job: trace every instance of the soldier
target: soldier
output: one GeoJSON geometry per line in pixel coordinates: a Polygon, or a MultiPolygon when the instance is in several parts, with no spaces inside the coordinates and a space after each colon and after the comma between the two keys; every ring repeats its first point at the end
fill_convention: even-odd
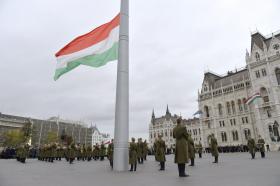
{"type": "Polygon", "coordinates": [[[139,164],[143,164],[143,152],[144,148],[142,140],[142,138],[138,138],[137,148],[137,152],[138,162],[139,164]]]}
{"type": "Polygon", "coordinates": [[[106,156],[106,148],[103,142],[102,142],[100,150],[100,160],[103,161],[104,159],[105,154],[106,156]]]}
{"type": "Polygon", "coordinates": [[[203,150],[201,142],[199,140],[199,144],[197,146],[199,157],[200,158],[202,158],[202,148],[203,150]]]}
{"type": "Polygon", "coordinates": [[[252,157],[253,160],[255,157],[255,150],[256,146],[255,141],[252,137],[251,139],[251,136],[248,137],[248,141],[247,145],[250,153],[252,157]]]}
{"type": "Polygon", "coordinates": [[[214,134],[212,134],[210,140],[210,145],[211,153],[212,155],[215,159],[213,163],[218,163],[218,158],[219,154],[218,149],[217,139],[215,138],[214,134]]]}
{"type": "Polygon", "coordinates": [[[130,172],[131,171],[136,171],[137,165],[137,144],[135,142],[135,138],[132,138],[132,142],[130,143],[129,150],[129,163],[131,166],[130,172]]]}
{"type": "Polygon", "coordinates": [[[87,161],[91,161],[92,155],[92,150],[91,146],[88,146],[86,150],[86,155],[87,161]]]}
{"type": "Polygon", "coordinates": [[[261,155],[262,158],[265,158],[265,145],[264,147],[265,142],[263,138],[259,135],[258,144],[258,145],[261,155]]]}
{"type": "Polygon", "coordinates": [[[160,163],[160,169],[158,170],[162,171],[165,170],[165,162],[166,160],[165,155],[166,147],[165,142],[166,141],[162,140],[162,135],[159,135],[159,139],[157,141],[157,147],[156,151],[157,155],[158,158],[157,158],[160,163]]]}
{"type": "Polygon", "coordinates": [[[107,155],[108,153],[108,157],[110,164],[111,168],[113,169],[113,156],[114,148],[113,139],[112,139],[110,144],[108,146],[108,151],[107,155]]]}
{"type": "Polygon", "coordinates": [[[69,163],[72,164],[75,159],[76,155],[76,148],[74,143],[73,142],[69,148],[69,163]]]}
{"type": "Polygon", "coordinates": [[[148,153],[148,145],[146,139],[143,144],[144,149],[143,154],[144,159],[145,161],[148,153]]]}
{"type": "Polygon", "coordinates": [[[191,136],[191,134],[189,134],[188,141],[188,147],[189,155],[191,162],[190,166],[194,166],[195,152],[194,142],[191,136]]]}
{"type": "Polygon", "coordinates": [[[99,151],[100,151],[98,143],[96,143],[94,150],[94,159],[95,161],[99,159],[99,151]]]}
{"type": "Polygon", "coordinates": [[[154,144],[153,145],[153,149],[155,157],[155,161],[158,161],[157,146],[159,144],[157,143],[158,139],[156,137],[154,144]]]}
{"type": "Polygon", "coordinates": [[[189,176],[185,173],[185,164],[188,163],[189,156],[188,155],[188,134],[186,128],[186,127],[181,124],[181,118],[177,119],[177,125],[173,130],[173,138],[177,139],[176,140],[175,153],[175,163],[179,164],[178,165],[179,177],[185,177],[189,176]]]}

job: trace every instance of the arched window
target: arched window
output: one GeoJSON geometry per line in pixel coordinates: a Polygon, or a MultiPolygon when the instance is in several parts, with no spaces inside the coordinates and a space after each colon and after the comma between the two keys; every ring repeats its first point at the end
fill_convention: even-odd
{"type": "Polygon", "coordinates": [[[206,117],[207,117],[211,116],[209,114],[209,110],[208,106],[204,106],[205,114],[206,112],[206,117]]]}
{"type": "Polygon", "coordinates": [[[279,132],[278,127],[279,129],[279,125],[276,120],[273,126],[273,134],[275,137],[279,137],[279,132]]]}
{"type": "Polygon", "coordinates": [[[173,134],[171,129],[170,133],[170,137],[173,137],[173,134]]]}
{"type": "Polygon", "coordinates": [[[239,140],[238,136],[238,132],[236,131],[232,131],[233,141],[238,141],[239,140]]]}
{"type": "Polygon", "coordinates": [[[238,101],[238,107],[240,112],[242,112],[243,111],[242,102],[239,98],[238,101]]]}
{"type": "Polygon", "coordinates": [[[221,116],[223,115],[222,106],[222,104],[218,104],[218,109],[220,117],[221,116]]]}
{"type": "Polygon", "coordinates": [[[255,54],[256,61],[259,61],[260,59],[260,55],[257,51],[255,54]]]}
{"type": "Polygon", "coordinates": [[[231,101],[231,105],[233,114],[235,114],[235,105],[234,101],[231,101]]]}
{"type": "Polygon", "coordinates": [[[278,85],[280,85],[280,69],[278,68],[276,68],[275,73],[277,80],[278,85]]]}
{"type": "Polygon", "coordinates": [[[248,108],[246,104],[246,98],[243,98],[243,106],[245,111],[247,111],[248,108]]]}
{"type": "Polygon", "coordinates": [[[244,129],[244,131],[245,139],[248,140],[248,137],[251,136],[250,129],[244,129]]]}
{"type": "Polygon", "coordinates": [[[267,92],[266,88],[262,87],[260,90],[261,97],[262,97],[264,102],[266,103],[269,102],[268,92],[267,92]]]}
{"type": "Polygon", "coordinates": [[[228,101],[226,104],[227,109],[227,113],[230,114],[231,114],[231,112],[230,103],[228,101]]]}
{"type": "Polygon", "coordinates": [[[226,142],[227,140],[227,136],[226,132],[221,132],[221,134],[222,142],[226,142]]]}

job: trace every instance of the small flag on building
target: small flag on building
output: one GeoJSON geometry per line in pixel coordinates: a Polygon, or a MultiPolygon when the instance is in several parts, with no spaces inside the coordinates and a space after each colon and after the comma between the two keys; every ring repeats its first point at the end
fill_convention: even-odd
{"type": "Polygon", "coordinates": [[[199,110],[192,115],[196,116],[194,115],[199,115],[203,113],[201,110],[199,110]]]}
{"type": "Polygon", "coordinates": [[[58,52],[55,55],[57,59],[57,65],[55,73],[54,80],[56,80],[62,75],[70,71],[80,65],[85,65],[95,67],[99,67],[104,65],[111,61],[116,60],[118,57],[119,30],[120,22],[120,13],[114,19],[109,22],[98,27],[92,31],[76,38],[64,47],[58,52]]]}
{"type": "Polygon", "coordinates": [[[249,105],[250,104],[255,100],[258,98],[262,98],[261,97],[260,93],[255,93],[255,94],[251,96],[245,100],[245,103],[249,105]]]}

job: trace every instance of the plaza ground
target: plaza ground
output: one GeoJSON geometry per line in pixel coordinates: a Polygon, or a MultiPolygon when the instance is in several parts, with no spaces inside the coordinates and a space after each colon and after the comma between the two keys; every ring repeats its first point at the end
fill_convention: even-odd
{"type": "Polygon", "coordinates": [[[191,176],[186,178],[178,178],[177,165],[173,163],[174,155],[167,155],[166,171],[158,171],[159,167],[153,156],[149,156],[147,161],[142,165],[138,165],[138,172],[128,172],[120,173],[112,172],[107,161],[75,162],[71,165],[64,160],[60,162],[51,163],[41,162],[37,160],[32,160],[28,159],[26,164],[22,164],[13,160],[0,160],[0,186],[96,186],[148,186],[182,186],[234,186],[280,186],[280,152],[270,152],[265,159],[261,159],[258,152],[255,160],[251,160],[248,153],[240,153],[220,154],[220,160],[219,164],[212,164],[213,158],[208,154],[201,159],[196,158],[196,167],[191,167],[187,166],[187,173],[191,176]]]}

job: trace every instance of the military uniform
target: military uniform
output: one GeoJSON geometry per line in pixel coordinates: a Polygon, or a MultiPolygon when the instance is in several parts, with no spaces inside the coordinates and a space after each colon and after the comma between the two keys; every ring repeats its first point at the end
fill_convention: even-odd
{"type": "Polygon", "coordinates": [[[265,158],[265,145],[264,147],[265,142],[263,138],[262,140],[261,136],[258,140],[258,147],[260,151],[262,159],[263,158],[265,158]]]}
{"type": "Polygon", "coordinates": [[[188,149],[188,134],[186,128],[186,127],[181,124],[181,119],[177,119],[177,125],[173,130],[173,138],[177,139],[176,140],[175,153],[175,163],[179,164],[178,165],[179,176],[182,177],[184,177],[189,176],[185,174],[185,164],[188,163],[189,158],[188,149]]]}
{"type": "Polygon", "coordinates": [[[69,152],[68,150],[69,156],[68,154],[69,158],[69,163],[72,164],[75,159],[76,155],[76,149],[75,144],[72,144],[69,148],[69,152]]]}
{"type": "Polygon", "coordinates": [[[214,134],[212,134],[210,141],[210,145],[211,153],[212,155],[215,159],[213,163],[218,163],[218,158],[219,154],[218,149],[218,145],[217,140],[214,136],[214,134]]]}
{"type": "Polygon", "coordinates": [[[157,144],[158,139],[156,137],[154,144],[153,143],[153,148],[155,159],[155,161],[158,161],[158,155],[156,151],[157,151],[157,147],[158,143],[157,144]]]}
{"type": "Polygon", "coordinates": [[[136,171],[137,165],[137,143],[136,145],[135,140],[136,139],[132,138],[132,142],[130,143],[129,150],[129,163],[131,166],[130,172],[131,171],[136,171]]]}
{"type": "Polygon", "coordinates": [[[197,146],[199,157],[200,158],[202,158],[202,148],[203,150],[202,145],[200,141],[199,144],[197,146]]]}
{"type": "Polygon", "coordinates": [[[189,135],[188,142],[188,147],[189,157],[191,161],[191,162],[190,166],[194,166],[195,153],[195,149],[194,142],[191,136],[192,135],[189,135]]]}
{"type": "Polygon", "coordinates": [[[141,138],[138,139],[137,148],[137,154],[138,162],[139,164],[143,164],[143,156],[144,146],[141,138]]]}
{"type": "Polygon", "coordinates": [[[106,148],[104,144],[102,142],[100,149],[100,160],[103,161],[106,154],[106,148]]]}
{"type": "Polygon", "coordinates": [[[143,154],[144,159],[145,161],[148,153],[148,145],[146,141],[146,139],[143,144],[144,147],[143,154]]]}
{"type": "Polygon", "coordinates": [[[251,154],[253,160],[255,157],[255,151],[256,147],[255,140],[253,138],[249,138],[247,144],[249,151],[250,155],[251,154]]]}
{"type": "Polygon", "coordinates": [[[158,159],[157,157],[157,159],[160,163],[160,170],[165,170],[165,162],[166,160],[165,155],[166,147],[165,142],[166,141],[162,140],[162,136],[159,136],[159,139],[157,141],[157,147],[156,151],[158,159]]]}
{"type": "Polygon", "coordinates": [[[114,148],[113,139],[112,141],[108,146],[107,152],[108,151],[107,153],[111,168],[113,168],[113,156],[114,148]]]}

